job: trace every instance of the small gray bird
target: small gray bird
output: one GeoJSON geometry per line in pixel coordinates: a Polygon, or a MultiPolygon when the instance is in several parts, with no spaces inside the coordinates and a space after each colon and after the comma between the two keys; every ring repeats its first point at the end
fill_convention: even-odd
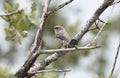
{"type": "Polygon", "coordinates": [[[65,27],[63,27],[59,25],[58,25],[54,27],[55,36],[61,45],[65,47],[66,49],[68,45],[68,44],[70,40],[70,38],[68,34],[64,28],[65,27]]]}

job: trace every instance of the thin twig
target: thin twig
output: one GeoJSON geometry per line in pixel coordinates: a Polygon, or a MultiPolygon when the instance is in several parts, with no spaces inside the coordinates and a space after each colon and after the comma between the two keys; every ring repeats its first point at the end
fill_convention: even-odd
{"type": "MultiPolygon", "coordinates": [[[[52,0],[46,0],[44,7],[42,17],[41,15],[41,20],[38,31],[37,31],[35,39],[32,47],[30,51],[32,53],[34,53],[38,50],[40,45],[42,42],[42,36],[44,28],[44,25],[47,18],[46,15],[48,11],[48,7],[51,1],[52,0]]],[[[32,55],[33,54],[31,54],[31,55],[32,55]]]]}
{"type": "Polygon", "coordinates": [[[100,33],[101,35],[103,28],[107,25],[105,24],[109,24],[107,23],[109,19],[109,18],[111,15],[113,11],[113,8],[115,7],[113,7],[109,15],[108,16],[107,22],[105,22],[98,18],[99,21],[103,23],[104,23],[97,34],[92,41],[88,44],[86,46],[96,45],[97,43],[98,38],[99,40],[100,33]]]}
{"type": "Polygon", "coordinates": [[[99,21],[103,23],[106,23],[104,21],[99,18],[98,19],[99,21]]]}
{"type": "Polygon", "coordinates": [[[64,48],[66,49],[62,48],[64,49],[59,49],[47,50],[41,50],[40,49],[39,54],[49,54],[61,52],[71,52],[79,50],[89,50],[99,48],[101,47],[99,46],[95,45],[97,46],[85,47],[77,47],[77,49],[75,48],[64,48]]]}
{"type": "Polygon", "coordinates": [[[0,17],[5,16],[11,16],[16,14],[20,14],[23,13],[24,10],[22,9],[23,10],[19,10],[15,12],[6,14],[4,15],[0,15],[0,17]]]}
{"type": "Polygon", "coordinates": [[[99,21],[96,20],[95,23],[95,27],[90,29],[88,29],[88,31],[92,31],[98,29],[99,31],[99,27],[98,24],[99,26],[99,21]]]}
{"type": "Polygon", "coordinates": [[[57,11],[67,5],[73,1],[74,0],[69,0],[66,2],[61,4],[57,7],[47,12],[47,15],[49,15],[56,12],[57,11]]]}
{"type": "MultiPolygon", "coordinates": [[[[95,45],[97,46],[85,47],[77,47],[77,49],[75,48],[71,48],[61,49],[47,50],[42,50],[38,51],[36,55],[39,54],[47,54],[60,53],[65,52],[63,53],[73,52],[79,50],[87,50],[99,48],[101,47],[99,46],[95,45]]],[[[34,66],[30,69],[30,71],[34,71],[38,70],[38,69],[40,66],[40,64],[38,64],[34,66]]]]}
{"type": "MultiPolygon", "coordinates": [[[[78,47],[76,48],[78,49],[74,48],[60,49],[48,50],[41,50],[38,52],[36,53],[41,54],[46,54],[57,53],[55,54],[60,53],[65,52],[63,53],[73,52],[79,50],[87,50],[99,48],[101,47],[99,46],[95,45],[97,46],[85,47],[78,47]]],[[[40,64],[37,64],[31,68],[30,71],[35,71],[39,70],[40,64]]],[[[50,58],[52,57],[48,57],[48,59],[50,58]]],[[[55,57],[53,56],[52,56],[53,58],[55,57]]]]}
{"type": "Polygon", "coordinates": [[[97,29],[99,29],[99,27],[98,24],[99,26],[99,21],[96,21],[95,24],[97,29]]]}
{"type": "Polygon", "coordinates": [[[113,75],[117,61],[119,53],[120,47],[120,41],[119,44],[117,48],[117,51],[115,57],[113,66],[110,74],[110,78],[114,76],[113,75]]]}
{"type": "Polygon", "coordinates": [[[97,40],[102,32],[103,28],[105,27],[106,23],[104,23],[102,27],[101,27],[99,31],[92,41],[88,44],[85,46],[88,46],[95,45],[97,41],[97,40]]]}
{"type": "Polygon", "coordinates": [[[66,74],[66,72],[64,72],[63,78],[65,78],[66,74]]]}
{"type": "Polygon", "coordinates": [[[43,73],[54,72],[66,72],[64,73],[72,71],[69,69],[43,69],[45,70],[33,71],[29,71],[28,76],[28,78],[35,74],[39,73],[43,73]]]}
{"type": "Polygon", "coordinates": [[[95,22],[96,27],[89,29],[87,30],[90,31],[97,30],[98,29],[99,30],[100,29],[95,22]]]}
{"type": "MultiPolygon", "coordinates": [[[[95,24],[96,27],[94,28],[89,29],[88,31],[96,30],[97,29],[101,29],[98,27],[99,23],[100,22],[105,23],[104,21],[99,18],[98,19],[98,23],[96,19],[95,24]]],[[[107,24],[108,23],[106,23],[106,24],[107,24]]]]}
{"type": "Polygon", "coordinates": [[[68,69],[46,69],[48,70],[44,69],[46,70],[35,71],[37,72],[32,72],[31,74],[39,73],[43,73],[52,72],[70,72],[72,70],[68,69]]]}
{"type": "Polygon", "coordinates": [[[120,0],[118,1],[111,4],[112,5],[114,5],[120,3],[120,0]]]}

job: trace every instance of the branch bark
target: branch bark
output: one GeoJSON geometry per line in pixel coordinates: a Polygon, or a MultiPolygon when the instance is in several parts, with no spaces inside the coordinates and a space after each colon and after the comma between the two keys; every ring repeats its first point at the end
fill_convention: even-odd
{"type": "Polygon", "coordinates": [[[46,70],[42,70],[34,72],[28,73],[31,74],[41,73],[52,72],[70,72],[72,70],[68,69],[44,69],[46,70]]]}
{"type": "Polygon", "coordinates": [[[69,69],[46,69],[48,70],[44,69],[46,70],[42,70],[31,72],[29,72],[27,78],[28,78],[35,74],[40,73],[41,73],[54,72],[66,72],[64,73],[72,71],[69,69]]]}
{"type": "Polygon", "coordinates": [[[95,12],[91,17],[91,18],[87,20],[85,24],[84,23],[83,27],[79,33],[74,36],[74,37],[70,42],[69,46],[72,47],[73,47],[78,44],[78,43],[84,35],[89,29],[92,25],[100,16],[114,1],[115,0],[104,0],[104,1],[95,12]]]}
{"type": "Polygon", "coordinates": [[[117,50],[114,61],[113,66],[111,72],[109,76],[109,78],[112,78],[114,74],[113,75],[117,61],[120,49],[120,41],[119,44],[117,48],[117,50]]]}
{"type": "Polygon", "coordinates": [[[62,49],[58,49],[48,50],[41,50],[40,49],[39,54],[49,54],[58,53],[62,51],[63,52],[67,52],[65,53],[70,52],[71,52],[79,50],[89,50],[99,48],[101,47],[99,46],[95,45],[97,46],[85,47],[77,47],[77,49],[75,48],[70,48],[64,49],[66,48],[62,49]]]}
{"type": "Polygon", "coordinates": [[[54,13],[65,6],[72,2],[74,0],[69,0],[66,2],[61,4],[57,7],[47,12],[47,15],[50,15],[54,13]]]}
{"type": "Polygon", "coordinates": [[[25,10],[21,9],[23,10],[19,10],[15,12],[6,14],[4,15],[0,15],[0,17],[8,16],[7,17],[17,14],[20,14],[25,10]]]}
{"type": "MultiPolygon", "coordinates": [[[[97,46],[87,47],[78,47],[77,49],[75,48],[60,49],[48,50],[40,50],[39,52],[35,52],[39,55],[40,54],[49,54],[54,53],[65,52],[63,53],[73,52],[77,50],[87,50],[99,48],[101,47],[99,46],[95,45],[97,46]]],[[[32,76],[32,75],[36,73],[33,73],[39,70],[40,64],[37,64],[31,68],[29,72],[34,72],[32,73],[28,73],[28,76],[32,76]]],[[[40,69],[40,71],[41,71],[41,70],[40,69]]],[[[28,77],[28,78],[29,78],[30,77],[28,77]]]]}

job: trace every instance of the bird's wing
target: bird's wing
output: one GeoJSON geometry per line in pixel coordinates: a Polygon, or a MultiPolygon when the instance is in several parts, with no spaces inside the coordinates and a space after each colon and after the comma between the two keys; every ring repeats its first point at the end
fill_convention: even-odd
{"type": "Polygon", "coordinates": [[[64,44],[65,42],[65,44],[69,42],[69,40],[66,36],[62,35],[57,36],[55,37],[58,38],[61,42],[62,40],[64,44]]]}
{"type": "Polygon", "coordinates": [[[63,40],[66,38],[62,35],[56,35],[56,38],[63,40]]]}

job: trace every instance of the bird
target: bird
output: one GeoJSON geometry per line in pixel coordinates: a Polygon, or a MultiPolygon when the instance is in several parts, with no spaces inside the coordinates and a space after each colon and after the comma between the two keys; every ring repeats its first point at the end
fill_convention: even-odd
{"type": "Polygon", "coordinates": [[[55,36],[58,41],[61,45],[62,46],[65,48],[68,48],[68,45],[70,41],[70,36],[69,35],[63,26],[59,25],[55,25],[57,26],[54,26],[53,30],[54,29],[55,36]]]}

